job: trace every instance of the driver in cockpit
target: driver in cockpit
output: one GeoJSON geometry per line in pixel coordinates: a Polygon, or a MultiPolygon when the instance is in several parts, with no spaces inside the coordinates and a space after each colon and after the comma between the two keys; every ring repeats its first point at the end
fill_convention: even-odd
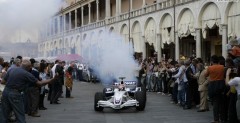
{"type": "Polygon", "coordinates": [[[123,90],[121,91],[125,90],[125,83],[122,81],[121,81],[118,86],[118,87],[120,91],[123,90]]]}

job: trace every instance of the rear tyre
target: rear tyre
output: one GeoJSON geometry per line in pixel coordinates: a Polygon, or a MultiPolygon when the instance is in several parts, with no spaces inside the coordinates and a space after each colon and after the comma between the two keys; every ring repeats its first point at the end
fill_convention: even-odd
{"type": "Polygon", "coordinates": [[[146,86],[142,86],[141,89],[141,90],[143,93],[145,100],[146,102],[147,100],[146,91],[147,93],[146,88],[146,86]]]}
{"type": "Polygon", "coordinates": [[[145,109],[146,101],[146,97],[144,92],[142,91],[138,91],[140,92],[136,92],[135,95],[136,100],[140,103],[138,104],[140,105],[136,106],[136,108],[138,111],[143,111],[145,109]]]}
{"type": "Polygon", "coordinates": [[[103,96],[104,97],[102,92],[98,92],[96,93],[95,94],[94,103],[94,107],[95,111],[103,111],[104,108],[100,106],[98,106],[98,102],[99,100],[103,100],[103,96]]]}

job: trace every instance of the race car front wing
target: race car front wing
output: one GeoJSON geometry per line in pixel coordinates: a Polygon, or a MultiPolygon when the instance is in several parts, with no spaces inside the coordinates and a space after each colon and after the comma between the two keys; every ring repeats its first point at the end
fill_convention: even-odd
{"type": "Polygon", "coordinates": [[[100,106],[106,108],[121,109],[124,107],[130,107],[139,106],[139,102],[138,101],[134,99],[135,100],[128,100],[125,102],[121,104],[117,105],[113,103],[108,100],[109,101],[104,101],[102,100],[98,101],[98,106],[100,106]]]}

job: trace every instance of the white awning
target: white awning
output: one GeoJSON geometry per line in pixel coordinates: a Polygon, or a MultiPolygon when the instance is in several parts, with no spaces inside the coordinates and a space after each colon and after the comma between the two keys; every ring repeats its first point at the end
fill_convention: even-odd
{"type": "Polygon", "coordinates": [[[240,35],[240,9],[239,5],[240,7],[240,2],[234,2],[231,7],[229,11],[228,18],[228,36],[235,36],[235,35],[239,37],[240,35]]]}
{"type": "Polygon", "coordinates": [[[178,25],[178,35],[180,38],[189,36],[190,34],[194,36],[195,36],[194,22],[194,18],[192,13],[189,9],[185,11],[181,17],[180,21],[178,25]]]}
{"type": "Polygon", "coordinates": [[[153,19],[151,19],[148,23],[146,28],[145,31],[145,38],[146,42],[147,42],[151,45],[153,45],[155,50],[156,50],[156,28],[155,23],[153,19]]]}
{"type": "Polygon", "coordinates": [[[121,30],[121,34],[127,44],[129,41],[129,31],[127,26],[125,25],[124,25],[121,30]]]}
{"type": "Polygon", "coordinates": [[[141,41],[141,32],[135,32],[131,35],[133,36],[133,40],[134,44],[133,43],[134,47],[134,52],[141,53],[139,52],[143,52],[142,43],[143,43],[145,42],[141,41]]]}
{"type": "Polygon", "coordinates": [[[161,45],[163,49],[164,43],[165,43],[169,44],[174,41],[174,31],[172,23],[172,19],[170,15],[167,15],[164,19],[161,26],[162,41],[161,43],[162,43],[161,45]]]}
{"type": "Polygon", "coordinates": [[[133,40],[134,44],[133,42],[134,48],[134,52],[141,53],[139,52],[143,52],[143,48],[141,47],[143,47],[143,43],[146,43],[142,40],[141,35],[141,30],[140,25],[141,24],[137,23],[135,24],[134,25],[132,35],[133,40]]]}
{"type": "Polygon", "coordinates": [[[219,25],[221,22],[221,18],[219,10],[217,6],[215,5],[217,4],[212,3],[208,5],[204,11],[202,17],[202,28],[203,38],[206,38],[206,29],[208,28],[212,29],[215,25],[218,26],[219,26],[219,25]]]}

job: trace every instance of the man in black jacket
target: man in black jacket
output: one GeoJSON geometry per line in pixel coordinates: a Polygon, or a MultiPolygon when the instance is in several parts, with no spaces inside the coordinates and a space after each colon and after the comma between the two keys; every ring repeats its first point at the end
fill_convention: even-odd
{"type": "Polygon", "coordinates": [[[53,88],[52,92],[50,104],[60,104],[58,101],[58,100],[62,93],[62,87],[63,81],[62,83],[64,75],[63,67],[61,66],[61,62],[60,60],[56,63],[55,74],[58,74],[59,76],[57,80],[52,85],[52,90],[53,88]]]}

